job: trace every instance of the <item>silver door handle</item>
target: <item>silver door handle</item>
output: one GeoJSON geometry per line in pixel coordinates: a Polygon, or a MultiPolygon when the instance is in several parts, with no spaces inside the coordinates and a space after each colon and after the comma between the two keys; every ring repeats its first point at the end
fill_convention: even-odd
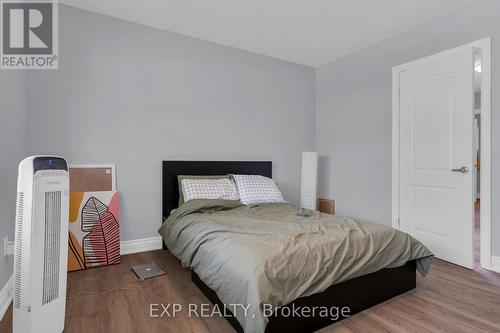
{"type": "Polygon", "coordinates": [[[450,171],[464,173],[468,173],[469,171],[468,167],[462,166],[464,167],[462,167],[458,169],[453,169],[450,171]]]}

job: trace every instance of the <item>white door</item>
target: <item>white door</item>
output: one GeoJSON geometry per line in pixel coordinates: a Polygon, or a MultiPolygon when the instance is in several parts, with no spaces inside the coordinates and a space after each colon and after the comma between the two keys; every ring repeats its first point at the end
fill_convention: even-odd
{"type": "Polygon", "coordinates": [[[473,94],[473,47],[471,46],[418,61],[399,74],[399,160],[400,174],[399,203],[400,229],[410,234],[422,242],[439,258],[471,269],[474,263],[473,248],[474,197],[473,184],[473,119],[474,115],[473,94]]]}

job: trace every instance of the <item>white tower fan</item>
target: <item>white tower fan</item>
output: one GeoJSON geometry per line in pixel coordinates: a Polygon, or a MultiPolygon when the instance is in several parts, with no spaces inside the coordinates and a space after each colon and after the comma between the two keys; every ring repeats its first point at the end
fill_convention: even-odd
{"type": "Polygon", "coordinates": [[[13,333],[29,333],[33,332],[48,333],[57,333],[62,332],[64,328],[66,297],[67,268],[69,204],[69,176],[67,162],[64,158],[49,156],[33,156],[25,159],[19,164],[17,191],[14,274],[13,321],[13,333]]]}

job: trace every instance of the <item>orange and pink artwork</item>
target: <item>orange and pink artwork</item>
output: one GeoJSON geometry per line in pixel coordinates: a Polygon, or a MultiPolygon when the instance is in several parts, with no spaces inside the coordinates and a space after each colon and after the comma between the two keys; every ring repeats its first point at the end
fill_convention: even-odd
{"type": "Polygon", "coordinates": [[[118,194],[116,191],[103,191],[101,192],[71,192],[70,195],[68,271],[74,271],[120,263],[119,205],[118,194]]]}

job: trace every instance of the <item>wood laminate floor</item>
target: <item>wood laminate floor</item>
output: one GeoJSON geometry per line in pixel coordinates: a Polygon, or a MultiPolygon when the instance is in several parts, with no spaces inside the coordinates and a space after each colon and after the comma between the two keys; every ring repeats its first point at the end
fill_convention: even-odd
{"type": "MultiPolygon", "coordinates": [[[[190,272],[186,269],[182,269],[178,260],[166,251],[152,251],[122,257],[122,263],[118,265],[79,272],[73,272],[68,275],[68,288],[65,332],[78,333],[97,332],[116,333],[137,332],[143,333],[154,332],[234,332],[232,327],[221,317],[205,318],[189,317],[186,311],[179,312],[175,318],[149,318],[150,304],[180,303],[186,308],[190,302],[198,305],[210,303],[206,298],[190,280],[190,272]],[[155,261],[169,274],[146,281],[139,281],[130,270],[130,266],[155,261]]],[[[418,277],[416,289],[353,316],[343,321],[322,329],[320,333],[350,332],[500,332],[500,274],[479,270],[470,270],[439,260],[434,260],[427,278],[418,277]]],[[[12,308],[0,323],[0,332],[4,333],[11,332],[12,322],[12,308]]]]}

